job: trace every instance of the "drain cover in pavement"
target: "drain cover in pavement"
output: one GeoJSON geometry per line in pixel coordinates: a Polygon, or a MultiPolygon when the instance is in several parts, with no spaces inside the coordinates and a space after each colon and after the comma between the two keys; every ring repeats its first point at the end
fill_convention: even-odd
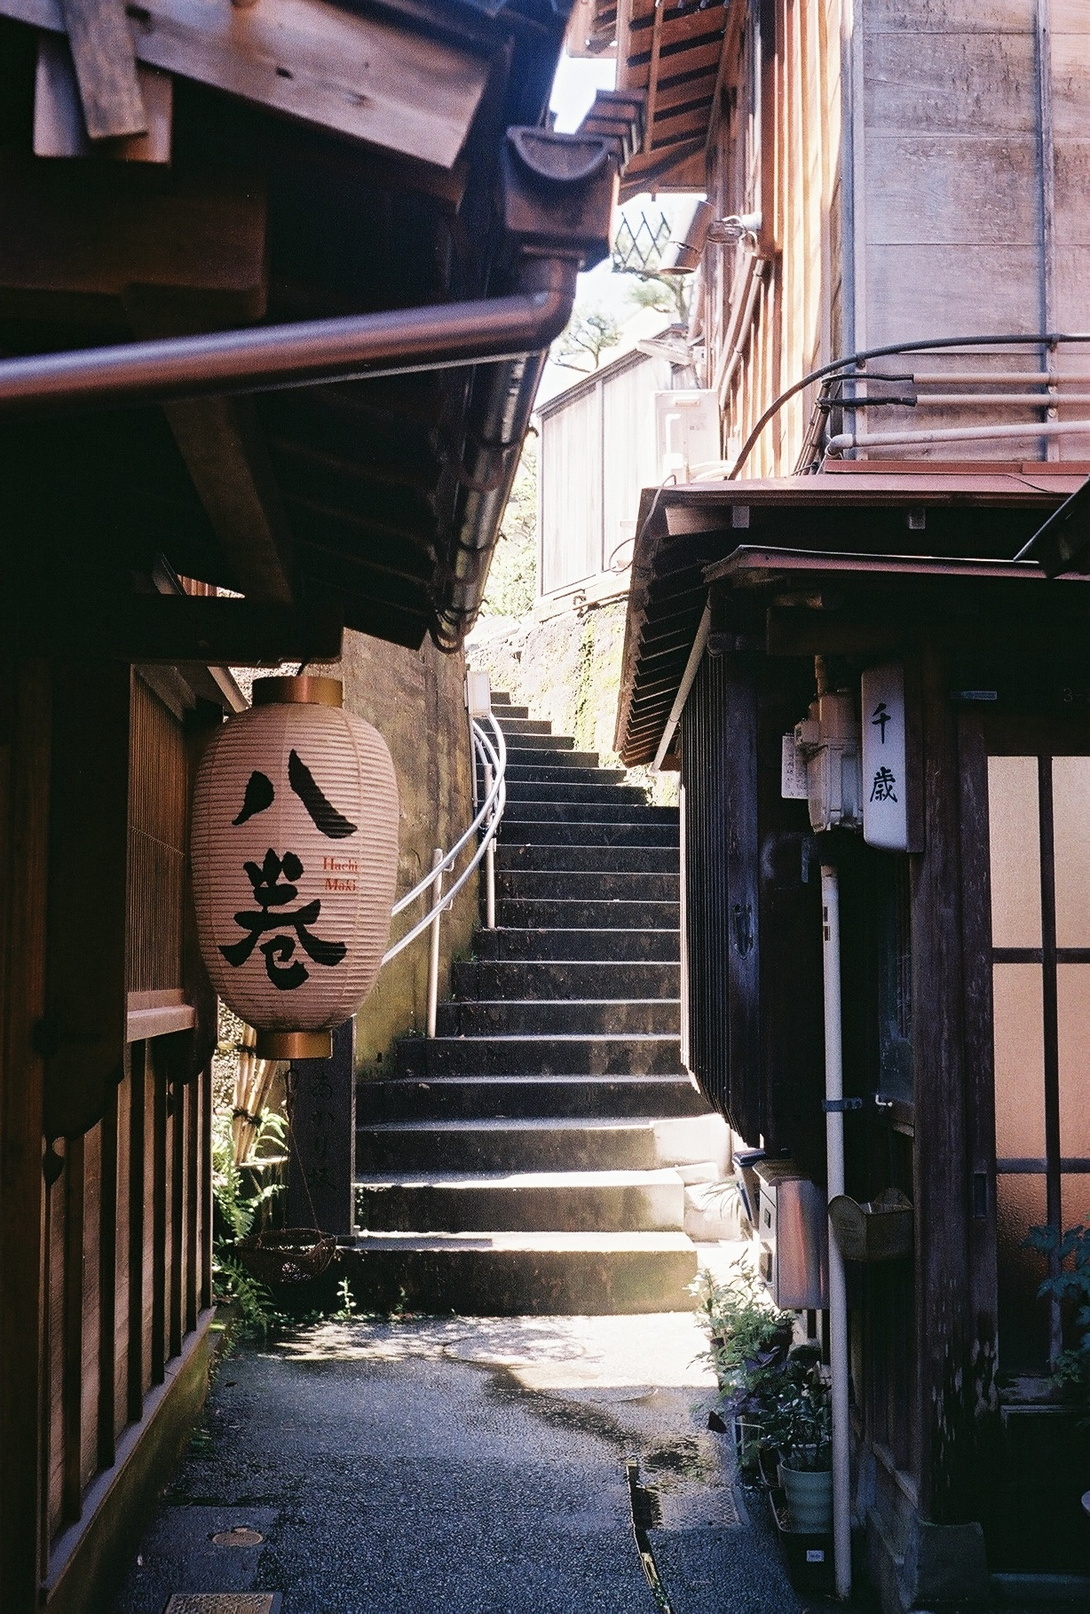
{"type": "Polygon", "coordinates": [[[211,1539],[214,1544],[219,1546],[240,1547],[252,1547],[264,1543],[264,1536],[250,1527],[244,1526],[236,1526],[230,1529],[212,1534],[211,1539]]]}
{"type": "Polygon", "coordinates": [[[212,1593],[174,1593],[164,1608],[164,1614],[278,1614],[281,1602],[280,1593],[231,1592],[216,1592],[212,1593]]]}

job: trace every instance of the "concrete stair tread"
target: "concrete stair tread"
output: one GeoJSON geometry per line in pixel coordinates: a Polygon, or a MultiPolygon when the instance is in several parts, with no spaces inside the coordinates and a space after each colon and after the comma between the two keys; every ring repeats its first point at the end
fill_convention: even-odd
{"type": "Polygon", "coordinates": [[[656,1045],[667,1042],[678,1042],[677,1032],[632,1032],[616,1033],[594,1032],[555,1032],[467,1034],[427,1039],[432,1045],[453,1043],[470,1046],[479,1045],[515,1044],[521,1047],[537,1044],[589,1042],[606,1044],[635,1042],[656,1045]]]}
{"type": "MultiPolygon", "coordinates": [[[[627,994],[623,998],[583,997],[566,996],[544,1000],[552,1006],[609,1006],[619,1002],[642,1005],[665,1005],[678,1006],[681,999],[662,996],[638,997],[627,994]]],[[[515,1009],[540,1004],[543,1000],[536,996],[532,998],[472,998],[452,1000],[486,1008],[503,1006],[515,1009]]],[[[543,1035],[553,1039],[556,1034],[551,1032],[526,1035],[543,1035]]]]}
{"type": "Polygon", "coordinates": [[[673,1185],[682,1181],[680,1174],[674,1167],[521,1172],[484,1172],[474,1173],[415,1171],[373,1174],[357,1177],[354,1186],[358,1188],[429,1187],[474,1190],[480,1187],[519,1188],[557,1187],[562,1188],[645,1186],[653,1184],[673,1185]]]}
{"type": "Polygon", "coordinates": [[[681,1083],[688,1083],[689,1079],[684,1073],[678,1074],[636,1073],[629,1074],[577,1073],[529,1073],[486,1074],[441,1073],[424,1076],[414,1075],[393,1077],[387,1082],[380,1081],[366,1084],[374,1087],[411,1085],[417,1087],[431,1083],[450,1085],[492,1087],[507,1084],[513,1087],[524,1085],[615,1085],[620,1083],[651,1088],[664,1085],[674,1087],[681,1083]]]}
{"type": "MultiPolygon", "coordinates": [[[[594,1132],[651,1131],[663,1120],[676,1119],[672,1117],[608,1117],[603,1118],[539,1117],[461,1118],[450,1120],[441,1118],[406,1121],[379,1121],[362,1123],[356,1132],[413,1134],[436,1133],[454,1134],[474,1132],[594,1132]]],[[[698,1115],[684,1120],[698,1120],[703,1117],[698,1115]]]]}
{"type": "Polygon", "coordinates": [[[361,1250],[398,1250],[421,1249],[440,1251],[449,1250],[561,1251],[632,1252],[695,1252],[695,1246],[686,1234],[679,1232],[616,1232],[502,1231],[488,1233],[474,1232],[461,1233],[423,1232],[368,1234],[363,1232],[352,1235],[351,1247],[361,1250]]]}

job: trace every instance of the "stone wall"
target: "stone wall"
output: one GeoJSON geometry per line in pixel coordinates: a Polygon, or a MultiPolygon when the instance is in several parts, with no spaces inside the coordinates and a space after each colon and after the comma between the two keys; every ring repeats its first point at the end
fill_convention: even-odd
{"type": "MultiPolygon", "coordinates": [[[[460,836],[473,817],[469,726],[464,701],[464,657],[439,653],[429,641],[417,652],[348,630],[341,663],[324,670],[343,680],[345,705],[373,724],[388,744],[396,771],[400,800],[400,848],[398,896],[410,889],[431,866],[433,849],[450,847],[460,836]]],[[[424,1032],[426,1017],[428,958],[427,932],[381,970],[375,987],[356,1018],[356,1061],[361,1074],[381,1077],[388,1068],[391,1041],[407,1032],[424,1032]]],[[[476,874],[442,917],[439,999],[449,996],[449,966],[454,957],[469,955],[477,917],[476,874]]],[[[395,939],[431,905],[424,897],[394,923],[391,939],[395,939]]]]}
{"type": "MultiPolygon", "coordinates": [[[[509,692],[514,703],[527,705],[533,718],[551,721],[555,733],[574,736],[577,750],[597,752],[605,765],[621,766],[613,747],[618,703],[627,603],[623,598],[580,612],[572,610],[539,621],[529,616],[519,619],[496,617],[479,619],[466,647],[469,665],[487,671],[493,688],[509,692]]],[[[675,774],[652,775],[647,768],[629,770],[629,781],[647,787],[651,801],[671,804],[678,798],[675,774]]]]}

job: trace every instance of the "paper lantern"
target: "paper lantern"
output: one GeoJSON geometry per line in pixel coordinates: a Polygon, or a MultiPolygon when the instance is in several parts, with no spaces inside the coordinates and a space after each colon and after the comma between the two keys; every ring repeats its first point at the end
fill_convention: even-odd
{"type": "Polygon", "coordinates": [[[329,678],[285,677],[255,680],[252,709],[229,718],[209,744],[196,779],[191,846],[195,903],[202,954],[213,984],[227,1005],[258,1032],[257,1053],[262,1058],[328,1057],[331,1029],[352,1016],[373,986],[388,939],[398,860],[398,794],[392,761],[383,739],[372,726],[342,707],[342,684],[329,678]]]}

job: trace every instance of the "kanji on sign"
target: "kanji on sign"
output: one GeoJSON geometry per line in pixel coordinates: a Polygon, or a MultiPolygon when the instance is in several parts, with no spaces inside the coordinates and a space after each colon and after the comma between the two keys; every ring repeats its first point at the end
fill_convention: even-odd
{"type": "Polygon", "coordinates": [[[896,802],[898,798],[895,792],[896,779],[890,768],[882,767],[875,772],[870,797],[870,801],[889,801],[896,802]]]}

